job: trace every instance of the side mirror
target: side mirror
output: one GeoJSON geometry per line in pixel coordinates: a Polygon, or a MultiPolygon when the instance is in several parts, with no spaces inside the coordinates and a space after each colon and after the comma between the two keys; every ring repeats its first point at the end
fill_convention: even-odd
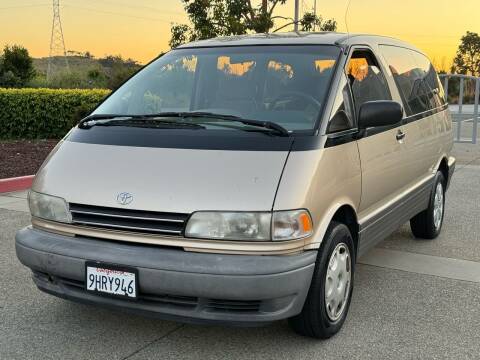
{"type": "Polygon", "coordinates": [[[358,126],[359,129],[365,129],[371,127],[391,126],[400,122],[403,117],[403,110],[402,105],[394,101],[380,100],[382,101],[370,101],[362,104],[359,111],[358,126]]]}

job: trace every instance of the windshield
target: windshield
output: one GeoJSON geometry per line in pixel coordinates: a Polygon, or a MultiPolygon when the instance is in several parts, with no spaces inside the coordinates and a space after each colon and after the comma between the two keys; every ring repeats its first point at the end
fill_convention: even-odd
{"type": "Polygon", "coordinates": [[[97,108],[94,114],[111,114],[140,115],[170,112],[190,112],[195,111],[237,116],[246,119],[275,122],[290,131],[313,129],[324,102],[340,49],[334,46],[318,46],[256,46],[195,48],[175,50],[157,59],[128,81],[97,108]]]}

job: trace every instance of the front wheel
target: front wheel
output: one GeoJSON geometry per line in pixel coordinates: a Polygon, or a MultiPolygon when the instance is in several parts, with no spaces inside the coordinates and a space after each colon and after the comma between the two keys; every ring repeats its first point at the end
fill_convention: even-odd
{"type": "Polygon", "coordinates": [[[346,318],[350,303],[353,288],[355,256],[352,236],[347,226],[333,221],[327,230],[323,243],[318,255],[308,295],[301,313],[289,320],[290,326],[298,333],[305,336],[323,339],[329,338],[340,330],[346,318]]]}
{"type": "Polygon", "coordinates": [[[426,239],[435,239],[440,233],[442,227],[445,209],[445,186],[446,182],[443,174],[439,171],[436,175],[429,202],[429,207],[425,210],[414,217],[410,221],[411,230],[415,237],[426,239]]]}

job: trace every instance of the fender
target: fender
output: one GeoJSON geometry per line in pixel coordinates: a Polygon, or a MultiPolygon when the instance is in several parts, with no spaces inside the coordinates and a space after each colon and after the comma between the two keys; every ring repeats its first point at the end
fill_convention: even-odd
{"type": "MultiPolygon", "coordinates": [[[[341,197],[336,201],[334,202],[326,212],[321,221],[318,225],[314,235],[311,240],[311,241],[305,244],[305,250],[319,249],[321,244],[323,240],[328,227],[338,210],[342,207],[346,205],[353,209],[356,217],[358,208],[357,207],[352,199],[345,197],[341,197]]],[[[357,222],[358,225],[358,219],[357,222]]]]}

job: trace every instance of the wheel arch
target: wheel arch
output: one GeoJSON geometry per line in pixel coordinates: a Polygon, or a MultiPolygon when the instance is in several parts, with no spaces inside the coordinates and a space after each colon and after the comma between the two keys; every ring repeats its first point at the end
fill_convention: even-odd
{"type": "Polygon", "coordinates": [[[449,177],[449,171],[448,160],[446,156],[444,156],[440,161],[438,167],[437,166],[437,171],[440,171],[444,177],[445,181],[447,181],[449,177]]]}
{"type": "Polygon", "coordinates": [[[359,225],[356,212],[352,206],[346,204],[338,208],[333,217],[331,221],[336,221],[342,223],[347,226],[350,231],[353,241],[355,248],[355,255],[358,251],[359,233],[359,225]]]}
{"type": "Polygon", "coordinates": [[[331,223],[333,221],[339,222],[345,224],[349,229],[352,236],[356,254],[358,250],[359,234],[359,224],[356,209],[352,202],[348,201],[340,202],[331,207],[318,226],[318,229],[314,241],[304,247],[307,249],[319,249],[322,243],[328,227],[331,223]]]}

